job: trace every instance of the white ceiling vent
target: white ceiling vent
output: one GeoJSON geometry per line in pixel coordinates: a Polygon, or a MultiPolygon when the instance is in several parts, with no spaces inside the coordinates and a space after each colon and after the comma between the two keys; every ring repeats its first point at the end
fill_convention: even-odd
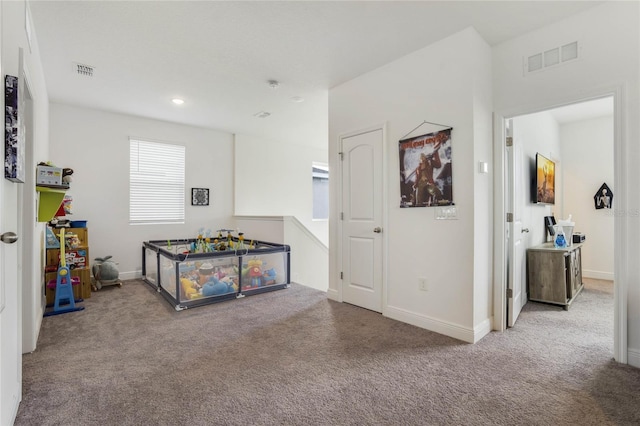
{"type": "Polygon", "coordinates": [[[94,76],[95,68],[92,66],[84,64],[76,63],[73,64],[74,68],[74,73],[81,76],[88,77],[92,77],[94,76]]]}
{"type": "Polygon", "coordinates": [[[577,41],[560,46],[552,48],[539,53],[532,54],[527,57],[524,62],[524,67],[525,75],[530,73],[539,71],[550,67],[554,67],[573,60],[578,59],[579,50],[577,41]]]}

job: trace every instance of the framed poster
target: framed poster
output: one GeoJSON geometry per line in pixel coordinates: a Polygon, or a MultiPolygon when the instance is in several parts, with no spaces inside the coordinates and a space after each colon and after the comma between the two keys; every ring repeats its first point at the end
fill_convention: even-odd
{"type": "Polygon", "coordinates": [[[452,184],[451,128],[407,139],[399,140],[400,179],[401,193],[400,207],[421,207],[453,205],[452,184]]]}
{"type": "Polygon", "coordinates": [[[209,206],[209,188],[192,188],[192,197],[191,204],[195,206],[209,206]]]}

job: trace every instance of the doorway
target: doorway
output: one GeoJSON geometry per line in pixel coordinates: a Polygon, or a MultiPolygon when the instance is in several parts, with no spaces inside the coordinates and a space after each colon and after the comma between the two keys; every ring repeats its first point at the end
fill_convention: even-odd
{"type": "MultiPolygon", "coordinates": [[[[521,159],[515,161],[516,170],[509,172],[509,156],[505,144],[501,142],[502,160],[496,155],[496,168],[505,170],[496,186],[496,208],[503,211],[505,215],[496,220],[496,266],[503,258],[502,272],[496,274],[496,280],[503,283],[503,287],[497,286],[494,315],[501,322],[494,324],[494,329],[503,330],[515,323],[518,318],[508,317],[527,303],[526,274],[513,274],[513,249],[516,238],[503,219],[509,211],[509,185],[516,185],[525,196],[521,214],[521,228],[531,231],[523,235],[525,248],[549,241],[544,225],[544,216],[554,216],[558,219],[570,219],[576,223],[575,230],[587,235],[583,252],[583,273],[586,278],[614,281],[616,263],[614,257],[617,237],[621,234],[613,209],[595,210],[594,197],[603,183],[612,188],[615,197],[616,188],[621,191],[620,173],[616,173],[616,165],[622,165],[616,158],[619,153],[619,138],[620,118],[614,113],[619,96],[616,92],[586,100],[581,100],[563,106],[519,114],[496,116],[497,137],[506,141],[507,135],[512,137],[514,146],[521,145],[521,159]],[[553,158],[558,165],[556,173],[556,202],[552,205],[537,205],[532,202],[533,159],[538,152],[553,158]],[[510,306],[515,300],[508,298],[518,291],[523,294],[517,306],[510,306]]],[[[621,339],[622,328],[626,329],[626,321],[617,320],[614,335],[614,350],[616,361],[625,362],[626,340],[621,339]]],[[[620,318],[621,292],[616,288],[616,318],[620,318]]]]}

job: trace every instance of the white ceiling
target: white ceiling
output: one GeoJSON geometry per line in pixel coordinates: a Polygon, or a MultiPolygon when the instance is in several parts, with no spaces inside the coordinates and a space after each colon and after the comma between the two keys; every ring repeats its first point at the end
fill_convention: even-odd
{"type": "Polygon", "coordinates": [[[30,7],[51,101],[94,108],[279,140],[326,146],[328,89],[333,87],[470,26],[474,26],[490,45],[494,45],[597,5],[598,1],[340,1],[230,2],[208,1],[30,1],[30,7]],[[94,66],[96,70],[93,79],[74,75],[73,62],[94,66]],[[185,105],[175,106],[169,101],[176,96],[185,99],[185,105]],[[274,91],[266,82],[272,78],[282,85],[274,91]],[[267,118],[253,117],[262,110],[273,114],[267,118]],[[297,104],[290,99],[296,95],[305,99],[297,104]]]}

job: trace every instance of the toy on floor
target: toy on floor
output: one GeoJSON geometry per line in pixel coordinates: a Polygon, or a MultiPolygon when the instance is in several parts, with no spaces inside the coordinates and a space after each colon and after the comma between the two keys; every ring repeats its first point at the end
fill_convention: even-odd
{"type": "MultiPolygon", "coordinates": [[[[73,294],[73,285],[80,285],[80,277],[72,277],[70,269],[66,266],[65,253],[65,228],[60,228],[60,232],[59,236],[62,243],[60,245],[60,263],[57,272],[57,276],[55,280],[51,280],[47,283],[47,287],[55,290],[55,299],[52,311],[45,311],[44,316],[48,316],[83,310],[85,307],[77,307],[75,304],[76,301],[73,294]]],[[[82,302],[82,299],[78,299],[77,302],[82,302]]]]}
{"type": "Polygon", "coordinates": [[[116,263],[111,260],[112,256],[109,255],[103,258],[98,258],[94,259],[94,263],[92,268],[92,272],[94,277],[94,290],[100,290],[103,286],[112,285],[117,285],[122,288],[122,282],[119,278],[119,272],[116,263]]]}

